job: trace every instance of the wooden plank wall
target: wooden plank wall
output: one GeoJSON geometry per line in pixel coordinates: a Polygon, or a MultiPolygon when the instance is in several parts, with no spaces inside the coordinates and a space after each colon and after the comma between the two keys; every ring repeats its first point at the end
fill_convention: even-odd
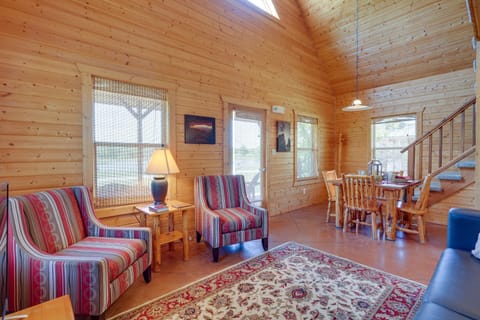
{"type": "MultiPolygon", "coordinates": [[[[341,166],[343,172],[355,172],[361,169],[365,170],[367,163],[371,158],[370,131],[371,118],[410,113],[421,113],[423,120],[423,132],[430,130],[444,118],[459,107],[465,102],[475,95],[474,85],[475,81],[475,75],[472,69],[466,69],[460,71],[452,72],[377,88],[360,92],[359,95],[363,102],[374,107],[372,111],[356,112],[342,112],[341,107],[351,104],[354,94],[352,93],[336,96],[336,122],[337,126],[336,135],[342,133],[345,140],[342,146],[343,158],[341,166]]],[[[467,188],[437,204],[431,207],[430,214],[427,220],[446,225],[446,216],[448,209],[454,206],[467,206],[473,203],[475,186],[467,188]]]]}
{"type": "MultiPolygon", "coordinates": [[[[0,3],[0,180],[9,180],[14,195],[52,188],[82,184],[83,165],[82,106],[80,65],[101,68],[106,74],[110,71],[170,83],[175,89],[175,120],[176,158],[181,171],[176,177],[176,193],[179,200],[193,202],[193,178],[198,175],[223,173],[223,106],[221,97],[226,96],[257,104],[286,106],[287,112],[283,115],[272,115],[268,124],[270,137],[267,150],[275,149],[276,120],[293,121],[293,110],[319,115],[321,168],[334,168],[334,98],[295,0],[276,1],[281,21],[268,17],[243,0],[208,1],[200,0],[135,1],[125,0],[108,1],[5,0],[0,3]],[[187,145],[183,143],[183,114],[211,116],[217,119],[216,145],[187,145]]],[[[327,200],[322,183],[293,188],[293,152],[268,156],[268,204],[272,215],[327,200]]],[[[125,210],[112,209],[104,213],[106,223],[117,225],[137,223],[132,217],[117,215],[125,210]]]]}
{"type": "MultiPolygon", "coordinates": [[[[474,57],[471,40],[473,34],[464,0],[417,0],[413,1],[399,0],[377,0],[373,1],[358,1],[359,58],[360,90],[370,89],[413,80],[423,77],[442,74],[471,67],[474,57]]],[[[298,0],[305,13],[306,21],[312,31],[312,36],[320,57],[325,65],[335,95],[349,92],[355,85],[355,1],[321,0],[298,0]]]]}

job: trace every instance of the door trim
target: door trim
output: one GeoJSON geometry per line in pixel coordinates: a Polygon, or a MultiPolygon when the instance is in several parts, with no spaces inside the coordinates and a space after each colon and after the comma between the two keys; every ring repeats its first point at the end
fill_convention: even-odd
{"type": "Polygon", "coordinates": [[[268,189],[268,172],[269,154],[266,150],[270,140],[268,127],[270,123],[270,106],[262,103],[257,103],[243,99],[234,98],[225,96],[220,96],[223,103],[224,123],[224,131],[223,170],[224,174],[231,172],[232,159],[230,150],[232,138],[232,128],[230,124],[232,120],[229,104],[238,105],[247,109],[262,111],[264,111],[265,123],[263,129],[264,142],[262,148],[263,167],[264,169],[262,173],[264,182],[262,191],[264,196],[262,203],[262,207],[268,208],[268,200],[269,196],[267,191],[268,189]]]}

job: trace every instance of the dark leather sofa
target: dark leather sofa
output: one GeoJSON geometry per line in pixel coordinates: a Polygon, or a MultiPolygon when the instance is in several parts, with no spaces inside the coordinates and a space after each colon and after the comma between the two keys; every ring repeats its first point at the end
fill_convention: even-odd
{"type": "Polygon", "coordinates": [[[449,320],[480,319],[480,260],[475,258],[470,252],[475,246],[480,230],[480,210],[453,208],[449,211],[448,224],[447,247],[441,256],[426,291],[423,302],[414,319],[449,320]]]}

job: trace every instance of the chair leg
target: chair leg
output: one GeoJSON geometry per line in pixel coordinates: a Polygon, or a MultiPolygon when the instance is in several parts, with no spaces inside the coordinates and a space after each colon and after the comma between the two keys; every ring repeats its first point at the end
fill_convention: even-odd
{"type": "Polygon", "coordinates": [[[196,234],[196,239],[197,243],[199,243],[201,239],[201,235],[202,236],[200,232],[197,231],[196,234]]]}
{"type": "Polygon", "coordinates": [[[343,231],[346,232],[347,230],[350,217],[350,211],[349,209],[345,207],[344,212],[343,231]]]}
{"type": "Polygon", "coordinates": [[[329,221],[331,206],[331,202],[329,199],[328,203],[327,212],[326,219],[327,224],[329,221]]]}
{"type": "Polygon", "coordinates": [[[218,262],[219,258],[219,248],[212,248],[213,262],[216,262],[214,263],[218,262]]]}
{"type": "Polygon", "coordinates": [[[425,226],[424,222],[423,215],[418,215],[417,218],[418,229],[420,241],[420,243],[424,244],[425,242],[425,226]]]}
{"type": "Polygon", "coordinates": [[[362,215],[362,214],[363,213],[356,210],[354,212],[354,216],[352,216],[352,221],[354,221],[355,225],[355,231],[358,236],[359,227],[362,215]]]}
{"type": "Polygon", "coordinates": [[[371,220],[372,236],[373,240],[376,240],[377,238],[377,219],[376,214],[377,213],[373,212],[371,214],[371,220]]]}
{"type": "Polygon", "coordinates": [[[152,267],[151,265],[143,272],[143,276],[146,283],[150,283],[151,281],[152,271],[152,267]]]}
{"type": "Polygon", "coordinates": [[[268,237],[264,238],[262,238],[262,245],[264,250],[267,251],[268,249],[268,237]]]}

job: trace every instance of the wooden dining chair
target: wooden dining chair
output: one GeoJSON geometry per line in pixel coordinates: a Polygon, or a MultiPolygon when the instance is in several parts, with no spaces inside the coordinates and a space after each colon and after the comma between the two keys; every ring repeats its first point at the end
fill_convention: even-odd
{"type": "Polygon", "coordinates": [[[360,175],[342,175],[342,184],[344,207],[344,231],[347,230],[349,224],[354,224],[356,227],[356,233],[358,234],[359,225],[364,225],[372,227],[372,236],[374,240],[377,239],[377,230],[380,229],[383,231],[383,218],[381,210],[381,203],[377,201],[376,196],[377,195],[374,176],[360,175]],[[370,214],[370,222],[367,222],[367,218],[370,214]]]}
{"type": "Polygon", "coordinates": [[[333,180],[337,179],[337,177],[336,170],[331,170],[329,171],[322,171],[322,175],[324,180],[328,196],[328,204],[326,217],[326,221],[328,224],[329,220],[330,216],[331,216],[335,217],[336,215],[335,211],[331,213],[331,204],[335,202],[336,202],[336,187],[330,182],[326,182],[329,180],[333,180]]]}
{"type": "Polygon", "coordinates": [[[403,203],[399,202],[397,209],[397,229],[407,233],[419,234],[420,243],[425,243],[425,239],[426,233],[424,216],[428,211],[428,201],[430,190],[430,186],[432,178],[430,174],[425,177],[421,188],[421,192],[418,200],[414,203],[403,203]]]}

